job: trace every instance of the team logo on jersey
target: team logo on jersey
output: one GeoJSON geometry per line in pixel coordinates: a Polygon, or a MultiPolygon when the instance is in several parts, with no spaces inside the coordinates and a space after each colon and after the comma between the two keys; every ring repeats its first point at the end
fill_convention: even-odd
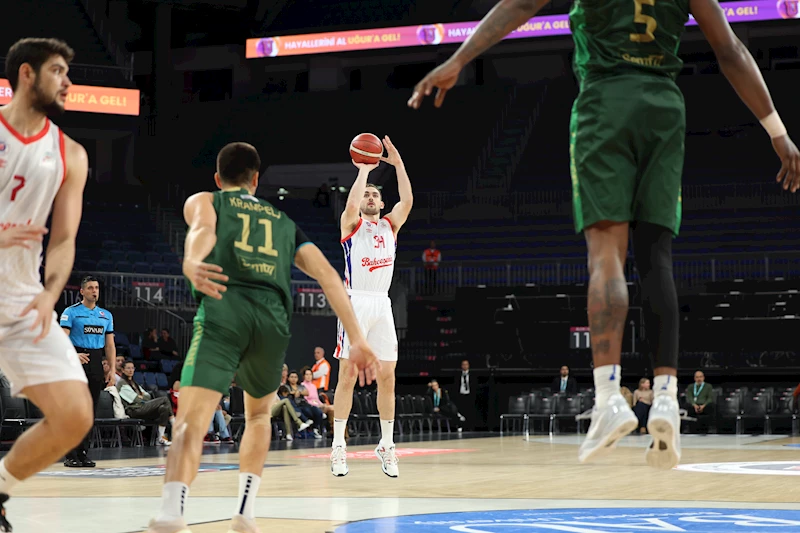
{"type": "Polygon", "coordinates": [[[54,169],[56,166],[56,160],[54,152],[46,152],[40,164],[40,166],[54,169]]]}
{"type": "Polygon", "coordinates": [[[1,140],[0,141],[0,153],[4,153],[7,151],[8,147],[7,143],[5,141],[1,140]]]}
{"type": "Polygon", "coordinates": [[[105,315],[104,311],[99,311],[99,316],[101,317],[105,317],[105,315]]]}

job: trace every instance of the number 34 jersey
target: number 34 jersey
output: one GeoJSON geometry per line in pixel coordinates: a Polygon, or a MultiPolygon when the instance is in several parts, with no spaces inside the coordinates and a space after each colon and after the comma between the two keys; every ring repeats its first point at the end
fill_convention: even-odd
{"type": "Polygon", "coordinates": [[[629,72],[641,72],[675,78],[682,69],[683,63],[677,54],[680,41],[689,17],[689,0],[575,0],[570,13],[570,26],[575,44],[574,69],[581,85],[596,76],[604,76],[629,72]]]}
{"type": "MultiPolygon", "coordinates": [[[[289,313],[292,309],[291,271],[297,249],[310,241],[290,218],[267,201],[249,194],[246,189],[238,188],[213,192],[213,205],[217,215],[216,244],[205,261],[222,267],[229,280],[226,285],[231,288],[275,290],[280,294],[289,313]]],[[[203,294],[195,291],[196,298],[202,298],[203,294]]]]}
{"type": "MultiPolygon", "coordinates": [[[[63,132],[48,119],[39,134],[25,138],[11,126],[0,113],[0,232],[21,225],[45,226],[56,195],[66,177],[65,144],[63,132]]],[[[40,274],[42,243],[30,242],[30,249],[17,246],[3,250],[0,262],[0,277],[3,281],[4,303],[11,306],[28,304],[31,298],[43,290],[40,274]]]]}
{"type": "Polygon", "coordinates": [[[344,250],[345,266],[345,285],[352,295],[356,291],[375,293],[386,295],[391,285],[397,246],[392,223],[388,217],[384,217],[375,222],[366,221],[361,217],[349,236],[341,241],[344,250]]]}

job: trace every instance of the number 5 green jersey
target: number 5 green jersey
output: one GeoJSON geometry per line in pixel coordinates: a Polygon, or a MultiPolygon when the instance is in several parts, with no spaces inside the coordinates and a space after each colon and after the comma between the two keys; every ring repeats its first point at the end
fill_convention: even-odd
{"type": "Polygon", "coordinates": [[[574,60],[574,70],[581,84],[594,77],[635,71],[666,76],[675,79],[684,64],[677,54],[680,41],[689,17],[689,0],[575,0],[570,13],[570,25],[575,45],[574,60]]]}
{"type": "MultiPolygon", "coordinates": [[[[213,192],[213,205],[217,215],[216,244],[205,261],[222,267],[229,280],[226,284],[229,288],[254,289],[265,289],[277,291],[281,296],[288,313],[292,311],[291,270],[297,247],[310,241],[290,218],[267,201],[251,195],[244,189],[229,189],[213,192]]],[[[193,289],[194,296],[199,300],[204,296],[193,289]]]]}

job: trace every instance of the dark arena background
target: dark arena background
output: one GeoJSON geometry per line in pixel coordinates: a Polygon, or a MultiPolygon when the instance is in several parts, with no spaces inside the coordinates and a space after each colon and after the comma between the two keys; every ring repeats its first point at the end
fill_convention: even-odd
{"type": "MultiPolygon", "coordinates": [[[[568,120],[579,87],[572,70],[573,48],[567,17],[572,2],[555,0],[505,40],[467,66],[440,110],[427,101],[419,111],[406,106],[415,83],[452,54],[496,2],[487,0],[43,0],[9,2],[0,21],[0,55],[22,37],[58,37],[75,48],[67,113],[54,121],[87,150],[90,164],[74,270],[55,312],[81,301],[80,279],[92,275],[100,281],[100,306],[114,314],[116,352],[135,363],[135,380],[155,398],[169,396],[188,353],[196,307],[181,267],[186,231],[183,202],[196,191],[213,191],[216,154],[228,142],[245,141],[257,147],[263,161],[257,194],[294,219],[344,278],[346,267],[338,222],[357,173],[347,152],[351,139],[364,132],[390,136],[402,156],[414,190],[414,209],[400,232],[390,295],[398,337],[396,438],[401,477],[384,477],[373,451],[380,437],[375,385],[357,386],[348,428],[349,476],[335,479],[329,471],[331,426],[295,433],[277,416],[255,513],[261,531],[360,533],[364,532],[673,531],[700,532],[800,531],[800,487],[789,476],[800,475],[798,400],[800,377],[800,200],[774,182],[780,165],[767,135],[724,77],[710,47],[692,19],[678,51],[685,64],[677,80],[687,106],[681,231],[672,243],[680,309],[679,395],[682,409],[699,370],[713,393],[713,405],[703,417],[684,416],[682,464],[669,471],[651,470],[643,460],[650,436],[638,431],[623,439],[616,453],[591,466],[577,464],[577,448],[585,436],[594,396],[587,314],[587,261],[584,237],[573,230],[568,120]],[[428,388],[435,378],[463,417],[435,413],[428,388]],[[430,271],[423,260],[433,241],[442,258],[430,271]],[[469,364],[471,394],[462,394],[462,361],[469,364]],[[575,388],[558,389],[564,365],[575,388]]],[[[139,533],[158,512],[168,447],[158,445],[155,426],[117,419],[105,392],[91,437],[95,468],[66,468],[59,462],[19,486],[6,507],[16,533],[139,533]]],[[[720,3],[736,34],[755,58],[789,133],[800,137],[800,17],[797,0],[752,0],[720,3]]],[[[241,390],[233,387],[223,426],[210,431],[185,515],[193,533],[225,532],[236,506],[239,444],[244,424],[241,390]]],[[[317,282],[292,268],[293,315],[286,363],[291,371],[315,364],[314,348],[322,348],[331,367],[330,397],[335,398],[337,320],[317,282]]],[[[653,340],[644,329],[640,278],[630,251],[625,268],[631,302],[623,340],[622,385],[632,392],[653,375],[653,340]]],[[[42,415],[29,400],[13,397],[4,383],[2,443],[4,451],[42,415]]],[[[380,188],[388,212],[399,198],[395,168],[383,163],[369,176],[380,188]]],[[[1,79],[0,106],[11,101],[11,87],[1,79]]]]}

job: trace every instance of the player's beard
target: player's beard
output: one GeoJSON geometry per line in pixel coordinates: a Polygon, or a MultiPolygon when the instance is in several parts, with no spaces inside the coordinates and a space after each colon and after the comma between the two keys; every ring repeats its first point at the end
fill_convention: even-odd
{"type": "Polygon", "coordinates": [[[57,117],[63,114],[65,110],[58,101],[57,98],[58,93],[52,97],[44,93],[37,80],[33,87],[33,93],[34,97],[33,106],[36,110],[51,118],[57,117]]]}
{"type": "Polygon", "coordinates": [[[363,214],[365,214],[371,216],[377,215],[380,213],[380,209],[376,204],[372,207],[365,205],[361,210],[363,214]]]}

